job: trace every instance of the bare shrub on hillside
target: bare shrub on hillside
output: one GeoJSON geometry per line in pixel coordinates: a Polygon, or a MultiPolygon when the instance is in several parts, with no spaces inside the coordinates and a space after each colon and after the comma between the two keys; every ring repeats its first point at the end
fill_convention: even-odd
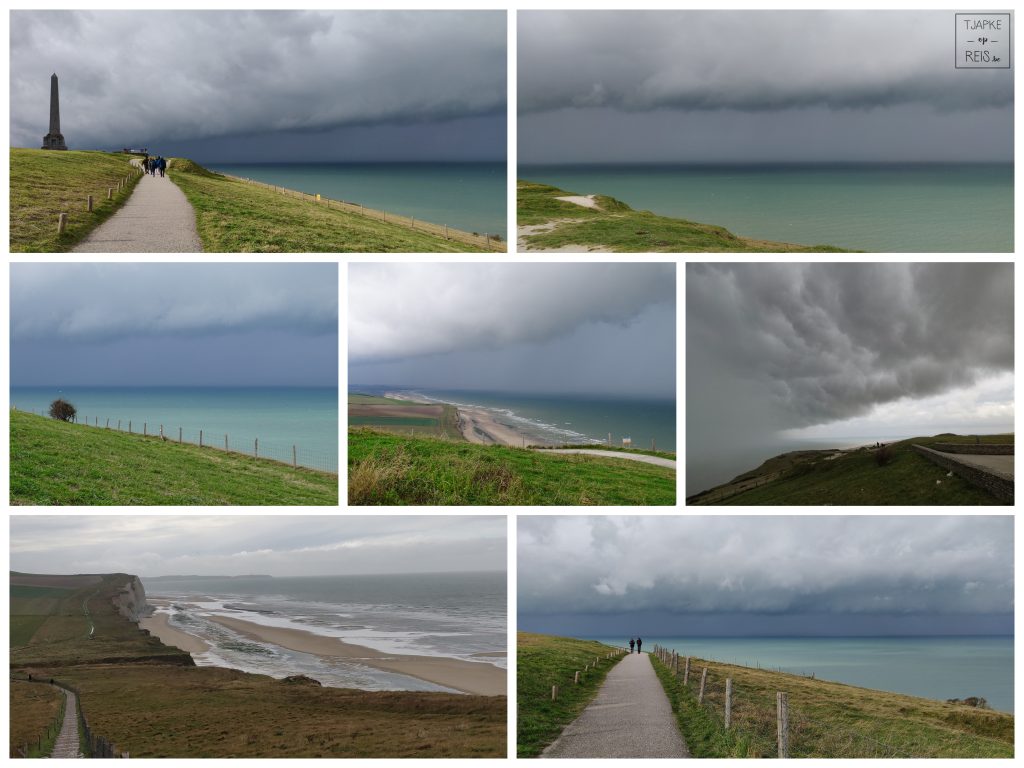
{"type": "Polygon", "coordinates": [[[74,421],[77,412],[75,407],[70,403],[62,399],[57,399],[50,404],[49,411],[49,416],[54,419],[69,422],[74,421]]]}

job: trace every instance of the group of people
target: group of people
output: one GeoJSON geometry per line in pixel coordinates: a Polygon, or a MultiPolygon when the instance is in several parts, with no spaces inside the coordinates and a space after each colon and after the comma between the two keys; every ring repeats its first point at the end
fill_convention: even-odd
{"type": "Polygon", "coordinates": [[[629,643],[630,653],[633,653],[635,646],[635,649],[638,654],[641,653],[642,638],[639,637],[635,638],[630,638],[629,643]]]}
{"type": "Polygon", "coordinates": [[[167,164],[166,160],[161,155],[151,159],[148,155],[143,159],[142,164],[143,170],[151,175],[156,176],[157,172],[159,172],[160,177],[164,177],[167,164]]]}

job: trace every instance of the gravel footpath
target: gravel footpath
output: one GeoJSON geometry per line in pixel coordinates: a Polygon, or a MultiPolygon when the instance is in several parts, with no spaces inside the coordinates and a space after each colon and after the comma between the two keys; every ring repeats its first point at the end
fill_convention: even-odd
{"type": "Polygon", "coordinates": [[[77,706],[77,697],[73,692],[58,688],[66,697],[64,717],[61,729],[51,754],[51,758],[63,759],[78,758],[83,757],[80,753],[77,706]]]}
{"type": "Polygon", "coordinates": [[[678,729],[671,707],[647,654],[628,654],[610,671],[596,697],[572,724],[567,726],[557,740],[547,747],[540,757],[547,758],[685,758],[690,756],[678,729]]]}
{"type": "Polygon", "coordinates": [[[574,454],[581,454],[629,460],[642,462],[669,468],[676,469],[676,461],[660,457],[643,454],[637,454],[614,451],[606,451],[594,449],[536,449],[540,452],[545,453],[574,454]]]}

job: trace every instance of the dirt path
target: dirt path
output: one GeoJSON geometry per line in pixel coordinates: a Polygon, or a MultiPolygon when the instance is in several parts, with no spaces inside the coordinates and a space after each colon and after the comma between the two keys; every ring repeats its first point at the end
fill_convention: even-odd
{"type": "Polygon", "coordinates": [[[685,758],[690,756],[678,729],[670,704],[655,673],[647,653],[627,655],[610,671],[596,697],[584,710],[540,756],[546,758],[685,758]]]}
{"type": "Polygon", "coordinates": [[[655,456],[614,451],[609,451],[594,449],[535,449],[545,453],[574,454],[583,454],[642,462],[673,469],[676,469],[676,461],[655,456]]]}
{"type": "Polygon", "coordinates": [[[167,177],[145,175],[138,183],[125,205],[74,248],[74,252],[182,253],[189,252],[202,252],[203,248],[197,232],[194,212],[183,192],[167,177]]]}
{"type": "Polygon", "coordinates": [[[54,686],[64,694],[66,702],[63,723],[50,757],[58,759],[81,758],[78,723],[77,697],[73,692],[54,686]]]}
{"type": "Polygon", "coordinates": [[[533,235],[551,232],[561,224],[578,222],[578,219],[567,218],[553,220],[540,224],[519,226],[517,230],[517,245],[519,251],[540,252],[554,253],[559,252],[577,253],[586,252],[612,252],[609,248],[602,246],[586,246],[575,244],[569,244],[553,248],[537,247],[528,243],[525,238],[533,235]]]}

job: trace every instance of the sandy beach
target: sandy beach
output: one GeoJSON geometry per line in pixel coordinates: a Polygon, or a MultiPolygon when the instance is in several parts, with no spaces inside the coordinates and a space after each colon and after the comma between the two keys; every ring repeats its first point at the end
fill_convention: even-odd
{"type": "Polygon", "coordinates": [[[464,437],[470,442],[480,444],[495,444],[519,447],[525,447],[535,442],[521,433],[512,428],[497,422],[489,412],[483,409],[459,406],[458,411],[460,418],[460,429],[464,437]]]}
{"type": "Polygon", "coordinates": [[[210,646],[202,639],[169,626],[169,615],[165,613],[159,613],[152,616],[140,619],[138,625],[141,629],[145,629],[158,638],[166,645],[176,647],[191,654],[206,652],[210,646]]]}
{"type": "Polygon", "coordinates": [[[210,620],[249,637],[300,652],[351,659],[376,668],[413,677],[467,693],[483,695],[505,695],[507,690],[507,671],[488,663],[479,663],[440,657],[390,654],[301,630],[263,626],[255,623],[229,617],[209,616],[210,620]]]}

